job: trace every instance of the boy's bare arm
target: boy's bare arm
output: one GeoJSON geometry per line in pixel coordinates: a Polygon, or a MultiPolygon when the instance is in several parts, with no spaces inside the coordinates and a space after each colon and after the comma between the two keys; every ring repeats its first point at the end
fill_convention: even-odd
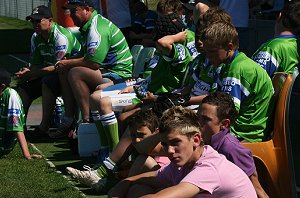
{"type": "Polygon", "coordinates": [[[158,187],[158,183],[156,177],[156,171],[152,171],[152,172],[143,173],[135,176],[129,177],[123,180],[116,185],[112,188],[110,190],[108,194],[108,197],[119,197],[117,198],[125,197],[128,191],[131,186],[137,184],[141,184],[153,187],[158,187]]]}
{"type": "Polygon", "coordinates": [[[27,142],[25,136],[23,132],[17,132],[17,138],[18,140],[23,154],[26,159],[38,158],[42,158],[42,156],[41,155],[33,154],[31,155],[28,148],[27,142]]]}
{"type": "Polygon", "coordinates": [[[158,45],[159,46],[157,46],[159,50],[163,55],[171,57],[174,55],[173,48],[173,44],[176,43],[180,43],[185,41],[187,36],[187,30],[180,32],[174,35],[168,35],[161,38],[157,41],[158,45]]]}
{"type": "Polygon", "coordinates": [[[169,198],[178,197],[178,195],[183,195],[180,197],[193,197],[199,193],[204,191],[203,190],[193,184],[185,182],[182,182],[177,185],[167,188],[164,189],[160,191],[155,194],[142,196],[144,198],[165,198],[169,198]]]}

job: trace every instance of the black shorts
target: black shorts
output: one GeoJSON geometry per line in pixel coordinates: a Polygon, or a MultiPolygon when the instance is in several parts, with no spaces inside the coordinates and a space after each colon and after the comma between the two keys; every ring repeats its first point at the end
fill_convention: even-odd
{"type": "Polygon", "coordinates": [[[18,88],[20,88],[24,90],[27,94],[30,99],[33,100],[37,99],[38,97],[42,96],[42,84],[45,84],[51,91],[56,97],[61,95],[61,90],[60,86],[59,77],[57,73],[53,73],[55,74],[50,74],[46,76],[36,79],[23,83],[18,85],[18,88]]]}

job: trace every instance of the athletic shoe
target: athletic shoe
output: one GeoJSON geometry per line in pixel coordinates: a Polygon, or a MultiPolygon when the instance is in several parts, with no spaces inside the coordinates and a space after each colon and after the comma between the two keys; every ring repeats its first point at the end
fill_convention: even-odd
{"type": "Polygon", "coordinates": [[[62,122],[56,131],[49,133],[49,137],[53,139],[57,139],[67,137],[69,133],[72,129],[72,123],[70,124],[68,124],[64,122],[62,122]]]}
{"type": "Polygon", "coordinates": [[[113,170],[108,169],[106,165],[104,164],[105,160],[96,166],[98,175],[102,178],[95,184],[91,187],[94,189],[98,192],[105,193],[107,193],[110,189],[112,187],[120,181],[120,180],[116,178],[114,173],[113,170]]]}
{"type": "Polygon", "coordinates": [[[86,186],[92,187],[96,184],[97,184],[100,179],[101,179],[98,174],[97,171],[98,170],[95,170],[86,165],[85,165],[82,167],[86,170],[85,171],[81,171],[73,168],[71,167],[67,167],[66,170],[72,177],[72,178],[77,179],[81,184],[88,185],[86,186]]]}

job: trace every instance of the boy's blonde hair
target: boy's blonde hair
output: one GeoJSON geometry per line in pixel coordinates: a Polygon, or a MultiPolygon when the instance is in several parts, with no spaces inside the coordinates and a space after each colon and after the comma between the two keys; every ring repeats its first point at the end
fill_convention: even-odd
{"type": "Polygon", "coordinates": [[[201,36],[201,41],[213,46],[217,48],[220,48],[227,49],[229,43],[232,43],[233,45],[234,50],[238,49],[239,45],[239,40],[237,31],[233,24],[228,23],[224,22],[217,22],[212,24],[205,28],[201,36]]]}
{"type": "Polygon", "coordinates": [[[185,135],[189,137],[189,138],[193,136],[194,134],[199,133],[201,134],[201,128],[197,115],[193,110],[179,106],[175,106],[165,111],[162,116],[159,128],[159,132],[162,133],[168,133],[174,130],[178,131],[181,135],[185,135]]]}

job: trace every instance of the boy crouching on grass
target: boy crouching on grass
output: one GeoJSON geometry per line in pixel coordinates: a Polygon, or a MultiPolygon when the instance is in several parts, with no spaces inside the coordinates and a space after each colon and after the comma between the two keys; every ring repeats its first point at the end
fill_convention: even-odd
{"type": "Polygon", "coordinates": [[[235,165],[227,160],[224,156],[218,153],[211,147],[203,144],[200,128],[197,116],[192,110],[181,107],[174,107],[163,113],[159,129],[162,144],[167,152],[171,163],[157,171],[149,172],[127,178],[119,183],[109,191],[109,197],[138,197],[143,196],[147,197],[153,194],[157,197],[176,197],[180,196],[189,197],[207,196],[218,197],[247,197],[252,198],[257,196],[251,182],[245,173],[235,165]]]}
{"type": "Polygon", "coordinates": [[[5,69],[0,69],[0,157],[7,154],[12,151],[15,145],[17,138],[18,140],[23,154],[26,159],[39,158],[43,157],[41,155],[31,154],[28,149],[27,142],[24,133],[25,117],[22,102],[17,92],[13,89],[9,87],[11,80],[10,75],[5,69]]]}

